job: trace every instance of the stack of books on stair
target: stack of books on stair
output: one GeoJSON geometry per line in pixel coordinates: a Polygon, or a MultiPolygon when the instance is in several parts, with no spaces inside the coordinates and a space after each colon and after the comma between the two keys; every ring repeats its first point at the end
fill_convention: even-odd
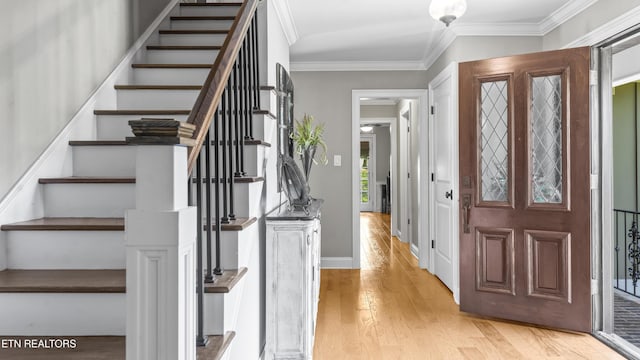
{"type": "Polygon", "coordinates": [[[189,146],[195,146],[195,139],[191,139],[196,128],[194,124],[187,123],[172,119],[153,119],[143,118],[139,120],[131,120],[128,122],[135,137],[127,137],[127,142],[137,144],[179,144],[189,146]]]}

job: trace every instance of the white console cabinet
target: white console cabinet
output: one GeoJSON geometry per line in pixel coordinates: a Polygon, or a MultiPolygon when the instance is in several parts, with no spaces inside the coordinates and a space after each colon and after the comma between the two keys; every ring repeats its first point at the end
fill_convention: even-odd
{"type": "Polygon", "coordinates": [[[282,359],[312,359],[320,286],[320,249],[321,235],[320,212],[321,200],[314,200],[308,213],[283,209],[268,215],[266,219],[266,337],[265,360],[282,359]]]}

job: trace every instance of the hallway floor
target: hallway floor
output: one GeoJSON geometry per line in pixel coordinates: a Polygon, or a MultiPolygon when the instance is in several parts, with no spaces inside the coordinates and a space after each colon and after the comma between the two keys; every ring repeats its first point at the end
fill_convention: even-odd
{"type": "Polygon", "coordinates": [[[489,320],[460,312],[453,300],[451,292],[434,276],[418,268],[417,260],[410,253],[408,245],[390,236],[390,219],[388,214],[372,213],[361,213],[361,270],[322,270],[320,300],[314,352],[314,360],[357,359],[533,359],[624,359],[615,352],[590,335],[564,332],[528,326],[511,322],[489,320]]]}

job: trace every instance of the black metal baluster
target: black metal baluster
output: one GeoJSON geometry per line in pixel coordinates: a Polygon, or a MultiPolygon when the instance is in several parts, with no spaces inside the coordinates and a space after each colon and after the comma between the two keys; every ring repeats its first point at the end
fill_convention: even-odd
{"type": "MultiPolygon", "coordinates": [[[[224,181],[228,181],[229,185],[229,191],[228,195],[229,199],[229,207],[228,220],[234,220],[236,219],[234,211],[234,173],[233,169],[234,161],[233,157],[234,149],[233,138],[234,134],[233,127],[233,108],[234,104],[232,95],[230,92],[228,96],[227,95],[228,109],[229,115],[227,119],[228,135],[229,140],[228,143],[228,158],[229,168],[228,179],[226,176],[224,181]]],[[[229,91],[233,91],[232,80],[231,75],[227,83],[229,91]]]]}
{"type": "Polygon", "coordinates": [[[240,177],[242,176],[240,160],[241,156],[240,154],[241,146],[241,132],[240,126],[241,122],[240,95],[240,85],[238,80],[239,66],[239,57],[234,64],[232,75],[234,87],[234,94],[233,98],[234,102],[234,106],[233,119],[235,131],[235,170],[234,177],[240,177]]]}
{"type": "Polygon", "coordinates": [[[248,110],[246,102],[246,37],[245,39],[239,53],[239,78],[240,100],[240,104],[241,114],[239,123],[240,127],[240,135],[237,140],[240,141],[240,166],[239,170],[242,176],[246,176],[244,158],[244,139],[249,125],[248,110]]]}
{"type": "MultiPolygon", "coordinates": [[[[247,57],[247,69],[245,70],[247,74],[247,101],[248,105],[247,110],[252,117],[254,110],[254,92],[253,63],[254,65],[253,56],[254,52],[253,45],[252,30],[253,26],[251,25],[246,36],[245,42],[248,50],[247,57]]],[[[244,137],[246,139],[250,139],[250,128],[248,125],[244,137]]]]}
{"type": "Polygon", "coordinates": [[[227,141],[227,133],[226,128],[228,115],[227,110],[228,85],[223,93],[221,102],[222,104],[221,118],[222,136],[222,144],[215,144],[222,147],[222,154],[221,158],[222,164],[222,177],[218,178],[222,185],[223,190],[222,192],[223,214],[222,212],[221,222],[225,224],[229,224],[229,219],[227,216],[227,201],[228,203],[227,194],[228,196],[227,187],[227,141]]]}
{"type": "Polygon", "coordinates": [[[253,30],[255,41],[255,62],[254,66],[256,73],[256,85],[255,83],[256,98],[255,103],[256,109],[261,109],[260,88],[260,79],[259,58],[259,49],[258,26],[258,19],[256,15],[253,18],[254,28],[254,32],[253,30]]]}
{"type": "Polygon", "coordinates": [[[202,182],[201,155],[196,162],[196,189],[197,237],[196,270],[197,292],[197,310],[198,314],[197,319],[197,327],[196,346],[204,346],[207,344],[208,340],[204,333],[204,290],[203,267],[203,261],[202,257],[203,253],[202,233],[203,229],[202,218],[202,182]]]}
{"type": "Polygon", "coordinates": [[[206,234],[206,247],[207,251],[206,256],[206,272],[204,280],[205,283],[213,283],[214,281],[212,270],[212,215],[211,202],[212,198],[211,183],[212,181],[210,168],[211,166],[210,149],[211,145],[209,131],[205,138],[205,144],[204,148],[205,156],[205,198],[206,234]]]}
{"type": "Polygon", "coordinates": [[[219,116],[220,106],[216,111],[214,117],[214,122],[213,126],[214,130],[214,150],[215,168],[214,172],[215,180],[215,186],[214,188],[215,196],[215,251],[216,249],[215,265],[213,272],[216,275],[222,275],[223,272],[221,268],[221,250],[220,246],[221,238],[221,223],[220,194],[220,190],[221,184],[219,160],[220,160],[220,142],[219,129],[221,121],[221,116],[219,116]]]}
{"type": "MultiPolygon", "coordinates": [[[[626,273],[627,265],[627,246],[628,246],[627,242],[627,238],[625,237],[624,257],[624,267],[625,271],[624,286],[624,291],[627,292],[628,292],[627,287],[627,277],[626,273]]],[[[627,224],[627,214],[625,214],[624,219],[624,226],[625,232],[626,234],[627,224]]]]}
{"type": "Polygon", "coordinates": [[[619,278],[619,244],[618,242],[620,221],[619,218],[619,212],[615,211],[615,225],[616,223],[615,232],[615,248],[614,246],[615,253],[615,257],[614,261],[615,265],[616,281],[616,288],[620,289],[619,278]]]}

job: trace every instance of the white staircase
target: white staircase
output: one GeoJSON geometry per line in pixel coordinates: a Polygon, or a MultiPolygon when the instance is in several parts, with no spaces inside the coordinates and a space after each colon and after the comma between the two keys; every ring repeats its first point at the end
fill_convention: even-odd
{"type": "MultiPolygon", "coordinates": [[[[7,270],[0,271],[0,336],[74,336],[82,343],[83,336],[124,336],[126,323],[124,210],[135,208],[135,185],[136,162],[135,147],[126,145],[124,138],[131,135],[128,120],[147,118],[186,120],[232,23],[240,4],[213,3],[209,4],[181,4],[172,13],[166,24],[141,52],[140,61],[133,64],[124,81],[115,85],[116,108],[95,108],[95,139],[76,139],[68,144],[73,158],[72,177],[39,179],[44,201],[44,218],[4,225],[0,228],[7,233],[7,270]]],[[[201,349],[197,358],[216,358],[245,359],[260,355],[260,322],[261,254],[260,250],[261,218],[264,214],[264,165],[271,152],[269,141],[274,139],[275,120],[267,108],[253,115],[254,137],[259,140],[248,142],[245,148],[245,169],[249,176],[236,179],[235,194],[235,209],[238,219],[222,227],[221,255],[224,275],[213,284],[207,284],[205,292],[205,331],[215,349],[201,349]]],[[[124,341],[109,339],[110,351],[93,354],[92,359],[124,359],[124,341]]],[[[264,97],[269,99],[272,89],[264,88],[264,97]]],[[[4,354],[27,356],[27,352],[13,354],[0,352],[0,359],[4,354]]],[[[74,355],[65,353],[64,358],[75,359],[74,355]]]]}

